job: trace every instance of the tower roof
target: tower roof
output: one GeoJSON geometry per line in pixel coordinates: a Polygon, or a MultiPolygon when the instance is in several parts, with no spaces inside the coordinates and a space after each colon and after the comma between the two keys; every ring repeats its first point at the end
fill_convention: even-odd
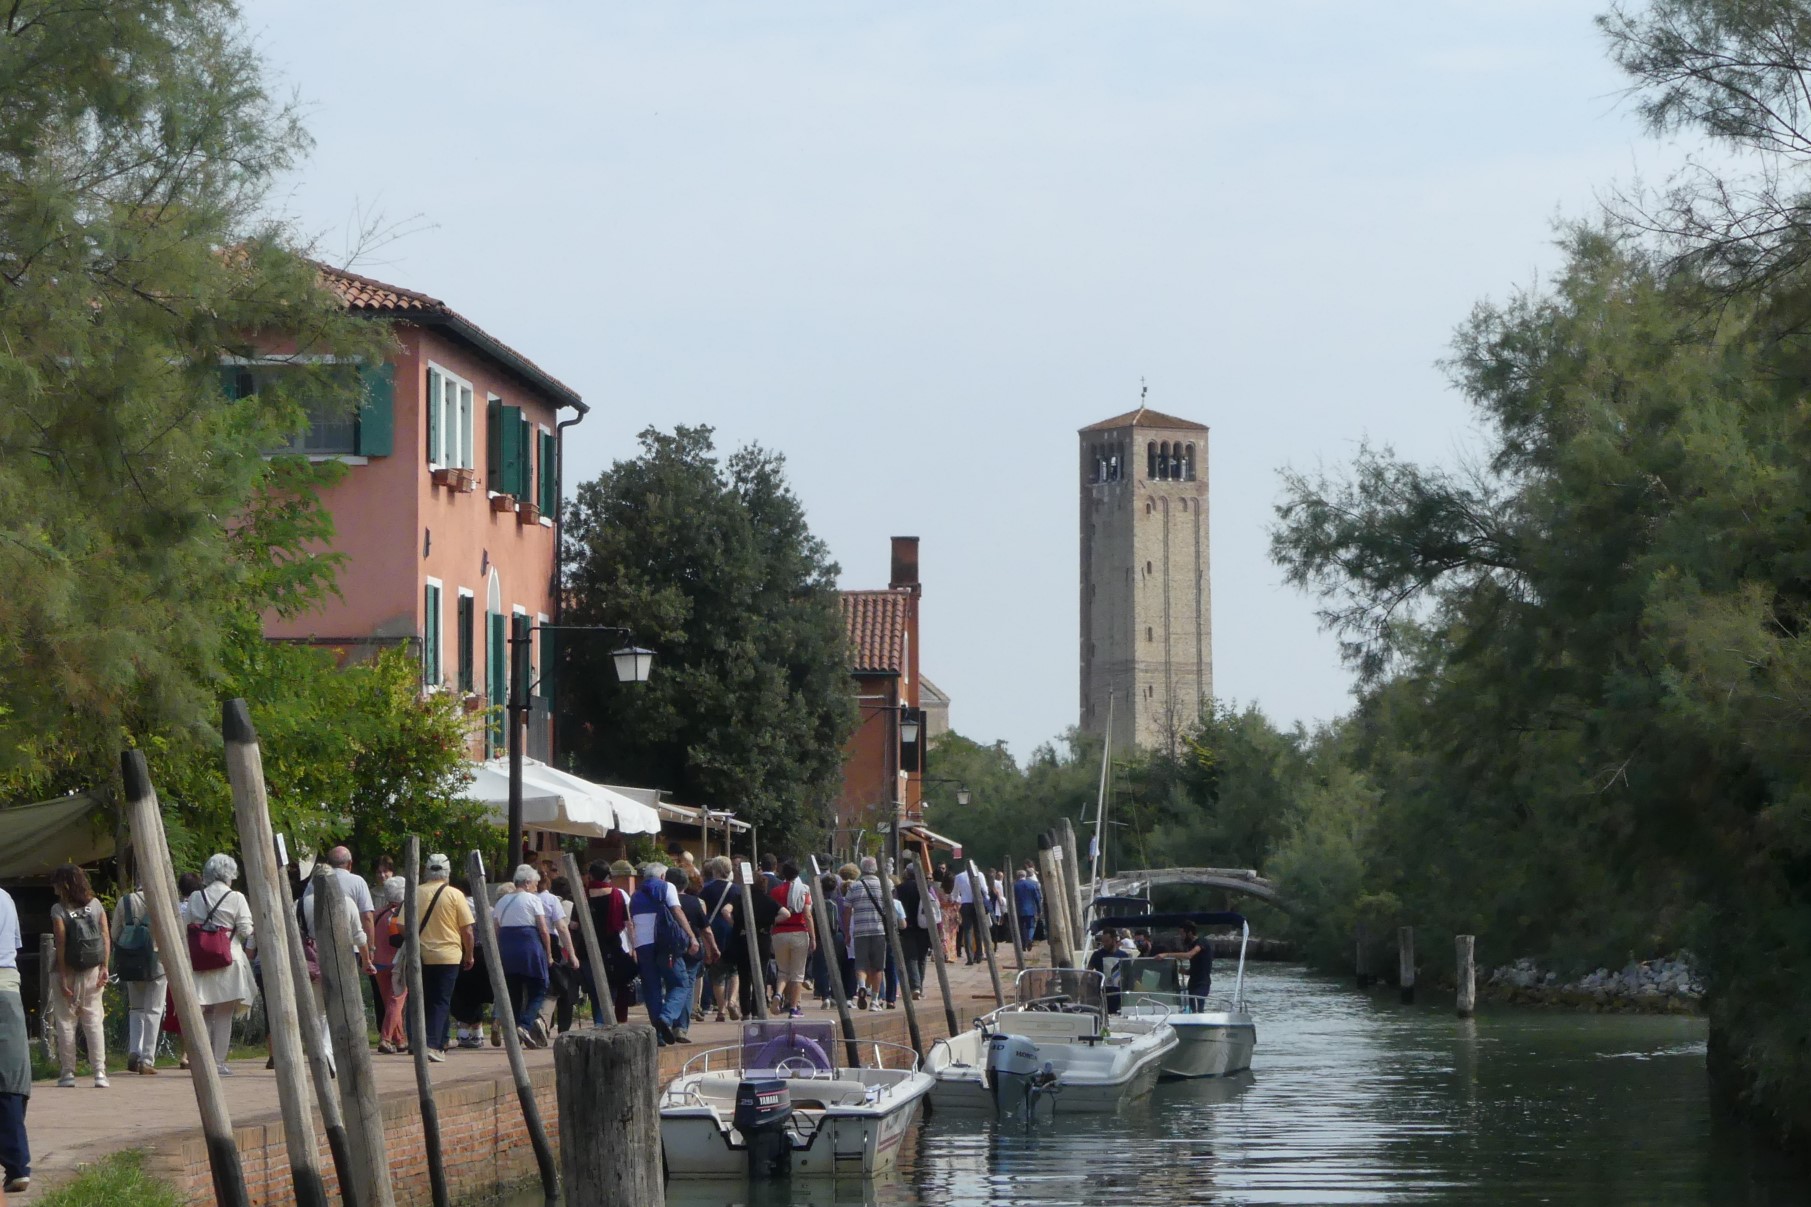
{"type": "Polygon", "coordinates": [[[1207,425],[1179,418],[1141,406],[1133,411],[1080,428],[1082,433],[1133,427],[1208,431],[1207,425]]]}

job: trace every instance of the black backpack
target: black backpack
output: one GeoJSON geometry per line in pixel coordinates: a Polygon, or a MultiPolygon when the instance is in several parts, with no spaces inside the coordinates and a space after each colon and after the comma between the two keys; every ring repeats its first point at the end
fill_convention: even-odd
{"type": "Polygon", "coordinates": [[[115,975],[125,982],[146,982],[158,979],[162,974],[161,963],[155,950],[154,941],[147,915],[134,910],[135,897],[127,896],[122,903],[123,923],[114,939],[114,961],[115,975]]]}
{"type": "Polygon", "coordinates": [[[75,910],[65,909],[65,961],[70,969],[83,970],[98,967],[105,961],[107,954],[103,941],[101,923],[93,899],[87,905],[75,910]]]}

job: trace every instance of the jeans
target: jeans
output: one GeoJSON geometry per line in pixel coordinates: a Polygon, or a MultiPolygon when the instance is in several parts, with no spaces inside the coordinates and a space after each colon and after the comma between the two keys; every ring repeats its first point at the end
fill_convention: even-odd
{"type": "Polygon", "coordinates": [[[651,1021],[659,1032],[667,1023],[668,999],[677,983],[675,966],[684,960],[664,960],[656,958],[654,945],[650,943],[636,948],[643,999],[651,1021]]]}
{"type": "Polygon", "coordinates": [[[687,1031],[690,1021],[693,985],[701,965],[687,958],[682,957],[673,959],[671,966],[672,976],[661,1020],[674,1030],[687,1031]]]}
{"type": "Polygon", "coordinates": [[[923,928],[907,928],[900,934],[906,959],[906,978],[909,989],[916,994],[923,990],[927,963],[930,953],[931,934],[923,928]]]}
{"type": "Polygon", "coordinates": [[[454,989],[460,971],[459,964],[424,964],[422,970],[427,1048],[443,1052],[447,1045],[450,1020],[450,1007],[454,989]]]}
{"type": "Polygon", "coordinates": [[[1037,919],[1036,915],[1019,915],[1019,931],[1022,945],[1028,950],[1033,946],[1037,919]]]}
{"type": "Polygon", "coordinates": [[[165,1005],[167,978],[161,977],[150,981],[125,982],[128,1009],[127,1052],[144,1060],[154,1060],[165,1005]]]}
{"type": "Polygon", "coordinates": [[[899,987],[899,976],[891,945],[889,943],[886,957],[884,991],[885,1001],[889,1004],[897,1003],[899,987]]]}
{"type": "Polygon", "coordinates": [[[971,903],[960,904],[960,926],[957,943],[958,950],[969,964],[981,958],[977,910],[975,905],[971,903]]]}
{"type": "Polygon", "coordinates": [[[26,1112],[29,1101],[28,1095],[0,1093],[0,1170],[4,1171],[6,1180],[29,1177],[31,1173],[29,1144],[25,1123],[26,1112]]]}
{"type": "Polygon", "coordinates": [[[531,1030],[538,1019],[548,991],[548,980],[543,977],[534,977],[523,974],[507,973],[505,978],[517,1028],[531,1030]]]}

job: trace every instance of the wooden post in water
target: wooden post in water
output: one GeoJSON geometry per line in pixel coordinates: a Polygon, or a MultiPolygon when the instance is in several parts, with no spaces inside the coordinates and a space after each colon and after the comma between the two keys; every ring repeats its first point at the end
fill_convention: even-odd
{"type": "MultiPolygon", "coordinates": [[[[594,1027],[610,1027],[616,1025],[613,992],[602,957],[602,952],[583,879],[575,856],[569,852],[564,855],[564,870],[575,897],[574,914],[580,934],[580,948],[592,973],[598,1000],[602,1005],[601,1017],[594,1018],[594,1027]]],[[[612,885],[608,891],[615,891],[612,885]]]]}
{"type": "Polygon", "coordinates": [[[622,1204],[659,1206],[665,1202],[663,1164],[658,1105],[660,1083],[658,1049],[654,1028],[644,1022],[562,1034],[553,1045],[558,1108],[562,1134],[561,1163],[569,1207],[617,1207],[622,1204]]]}
{"type": "Polygon", "coordinates": [[[930,928],[930,942],[937,977],[944,1007],[947,1028],[946,1035],[952,1038],[959,1033],[958,1017],[954,1005],[946,962],[941,923],[941,906],[935,895],[933,872],[927,844],[919,846],[922,879],[920,897],[921,910],[928,905],[936,912],[937,924],[930,928]]]}
{"type": "Polygon", "coordinates": [[[1059,835],[1065,855],[1065,861],[1071,895],[1067,900],[1072,909],[1069,919],[1071,939],[1078,949],[1087,945],[1088,903],[1086,894],[1091,888],[1083,884],[1075,830],[1069,819],[1065,817],[1060,820],[1059,835]]]}
{"type": "Polygon", "coordinates": [[[416,1082],[426,1158],[434,1207],[450,1207],[450,1192],[445,1173],[437,1108],[429,1066],[420,928],[419,890],[421,865],[420,838],[412,834],[406,837],[403,857],[405,882],[404,915],[405,946],[394,956],[404,975],[408,997],[405,1006],[410,1049],[416,1082]]]}
{"type": "Polygon", "coordinates": [[[1073,968],[1073,949],[1069,942],[1067,927],[1067,910],[1062,899],[1067,891],[1059,866],[1057,850],[1048,833],[1038,835],[1038,862],[1045,884],[1044,896],[1049,934],[1047,938],[1054,968],[1073,968]]]}
{"type": "Polygon", "coordinates": [[[1459,1018],[1470,1018],[1474,1015],[1476,998],[1475,955],[1475,935],[1457,935],[1456,939],[1457,989],[1456,1011],[1459,1018]]]}
{"type": "Polygon", "coordinates": [[[280,860],[277,885],[288,942],[290,964],[303,1049],[306,1056],[316,1104],[322,1118],[344,1207],[364,1207],[355,1176],[350,1144],[334,1083],[331,1057],[320,1024],[320,1007],[316,995],[316,985],[311,981],[294,894],[287,874],[288,860],[280,860]]]}
{"type": "Polygon", "coordinates": [[[989,971],[995,1000],[997,1008],[1004,1005],[1003,989],[991,933],[991,912],[987,907],[991,894],[991,886],[981,874],[974,860],[970,859],[968,865],[972,897],[976,898],[977,927],[981,944],[989,971]]]}
{"type": "Polygon", "coordinates": [[[1412,1004],[1415,996],[1416,962],[1415,957],[1414,932],[1413,927],[1398,927],[1399,981],[1400,999],[1403,1004],[1412,1004]]]}
{"type": "Polygon", "coordinates": [[[815,857],[811,856],[812,881],[809,894],[818,934],[819,948],[824,952],[826,973],[837,1009],[845,1043],[848,1067],[853,1068],[861,1067],[854,1024],[841,972],[842,951],[832,948],[830,941],[834,935],[829,924],[828,907],[821,890],[821,873],[815,857]]]}
{"type": "Polygon", "coordinates": [[[349,931],[354,904],[348,899],[333,868],[317,862],[312,879],[314,932],[329,1028],[333,1044],[341,1108],[344,1115],[354,1180],[360,1190],[360,1201],[373,1207],[394,1207],[395,1201],[384,1144],[383,1120],[372,1068],[359,963],[349,931]]]}
{"type": "Polygon", "coordinates": [[[481,853],[475,850],[469,854],[468,866],[477,916],[476,930],[493,993],[493,1006],[528,1133],[536,1157],[546,1206],[555,1207],[560,1198],[560,1175],[538,1107],[515,1024],[493,919],[492,906],[481,853]]]}
{"type": "MultiPolygon", "coordinates": [[[[738,883],[743,912],[743,927],[748,955],[749,975],[751,983],[751,998],[757,1019],[766,1020],[769,1016],[767,987],[765,981],[764,964],[760,954],[753,902],[753,889],[742,876],[741,867],[732,865],[732,872],[738,883]]],[[[745,865],[752,869],[754,865],[752,859],[745,865]]]]}
{"type": "Polygon", "coordinates": [[[1018,917],[1016,888],[1017,874],[1011,854],[1004,854],[1006,876],[1013,878],[1006,882],[1006,909],[1018,972],[1023,972],[1026,967],[1026,936],[1022,935],[1018,917]]]}
{"type": "Polygon", "coordinates": [[[1369,938],[1367,928],[1363,921],[1356,924],[1355,937],[1355,977],[1357,989],[1364,990],[1370,988],[1373,979],[1371,971],[1369,938]]]}
{"type": "Polygon", "coordinates": [[[169,856],[161,814],[142,750],[129,750],[122,753],[121,766],[130,827],[152,932],[159,951],[164,954],[163,964],[191,1058],[191,1072],[209,1158],[216,1203],[221,1207],[250,1207],[250,1199],[218,1072],[208,1040],[208,1030],[187,953],[187,930],[180,917],[176,901],[176,877],[169,856]]]}
{"type": "Polygon", "coordinates": [[[265,1002],[278,1099],[297,1207],[327,1207],[327,1194],[318,1160],[301,1035],[282,899],[277,883],[284,874],[277,861],[259,745],[245,699],[231,699],[224,705],[223,728],[225,758],[256,935],[260,940],[265,1002]]]}
{"type": "Polygon", "coordinates": [[[882,853],[876,860],[882,900],[879,904],[890,952],[896,967],[896,981],[907,1022],[912,1047],[922,1061],[926,1051],[910,987],[902,939],[894,909],[894,890],[888,867],[888,857],[882,853]]]}

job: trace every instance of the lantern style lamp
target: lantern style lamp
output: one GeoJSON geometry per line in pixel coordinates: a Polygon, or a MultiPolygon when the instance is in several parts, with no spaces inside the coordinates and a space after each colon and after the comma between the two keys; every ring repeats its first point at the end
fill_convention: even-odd
{"type": "Polygon", "coordinates": [[[654,654],[652,650],[636,646],[629,646],[612,651],[612,656],[619,681],[625,683],[646,683],[650,676],[654,654]]]}

